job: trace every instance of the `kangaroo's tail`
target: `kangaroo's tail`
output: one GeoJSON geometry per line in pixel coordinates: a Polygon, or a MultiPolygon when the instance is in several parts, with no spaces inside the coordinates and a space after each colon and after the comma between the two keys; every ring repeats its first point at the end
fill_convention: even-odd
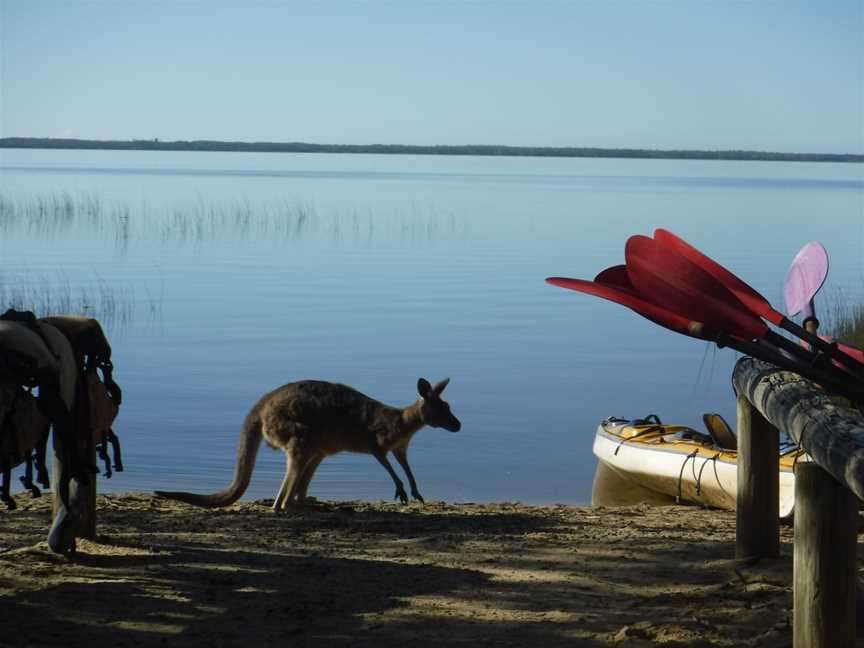
{"type": "Polygon", "coordinates": [[[262,436],[262,423],[257,406],[250,412],[245,421],[241,433],[237,451],[237,463],[233,481],[225,490],[209,495],[203,495],[185,492],[163,491],[155,491],[156,496],[179,501],[202,507],[213,508],[228,506],[237,501],[246,490],[250,482],[262,436]]]}

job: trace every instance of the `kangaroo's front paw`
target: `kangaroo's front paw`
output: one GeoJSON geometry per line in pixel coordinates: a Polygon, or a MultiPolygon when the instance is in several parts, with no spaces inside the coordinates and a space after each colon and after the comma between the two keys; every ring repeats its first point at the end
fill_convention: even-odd
{"type": "Polygon", "coordinates": [[[403,486],[399,484],[396,489],[396,492],[394,498],[400,500],[402,504],[408,504],[409,500],[403,486]]]}

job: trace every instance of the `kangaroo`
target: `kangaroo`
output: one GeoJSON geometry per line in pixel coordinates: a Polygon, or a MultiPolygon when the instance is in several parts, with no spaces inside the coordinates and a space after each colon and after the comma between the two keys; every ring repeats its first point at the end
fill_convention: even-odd
{"type": "Polygon", "coordinates": [[[407,505],[408,499],[403,484],[387,459],[387,453],[391,451],[407,476],[413,498],[423,502],[407,458],[407,449],[413,435],[426,425],[457,432],[462,424],[451,412],[449,404],[440,398],[449,381],[449,377],[432,386],[425,378],[419,378],[417,388],[420,398],[405,408],[391,407],[369,397],[346,385],[312,380],[290,383],[264,395],[249,412],[243,425],[237,451],[237,463],[233,482],[225,490],[209,495],[180,492],[155,491],[157,496],[211,508],[228,506],[238,500],[248,488],[262,437],[272,449],[283,449],[286,456],[286,473],[272,507],[276,511],[302,504],[315,471],[327,456],[343,451],[366,453],[375,457],[388,473],[396,486],[395,498],[407,505]]]}

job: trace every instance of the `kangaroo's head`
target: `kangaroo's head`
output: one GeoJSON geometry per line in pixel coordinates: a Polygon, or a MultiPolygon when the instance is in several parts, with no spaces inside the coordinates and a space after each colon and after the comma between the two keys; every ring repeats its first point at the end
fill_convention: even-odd
{"type": "Polygon", "coordinates": [[[443,380],[432,386],[425,378],[419,378],[418,383],[418,392],[423,399],[421,406],[421,412],[423,419],[427,425],[443,428],[452,432],[458,432],[461,427],[460,421],[452,414],[449,404],[441,398],[441,394],[449,382],[449,378],[443,380]]]}

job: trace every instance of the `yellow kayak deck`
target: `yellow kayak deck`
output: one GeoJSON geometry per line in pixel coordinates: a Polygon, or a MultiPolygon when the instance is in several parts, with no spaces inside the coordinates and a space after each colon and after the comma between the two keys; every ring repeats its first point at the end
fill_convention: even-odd
{"type": "MultiPolygon", "coordinates": [[[[604,432],[611,437],[619,440],[621,444],[641,446],[657,451],[674,453],[681,455],[692,455],[696,458],[704,458],[732,463],[737,463],[737,451],[720,448],[710,434],[698,431],[688,426],[672,424],[615,424],[614,419],[610,425],[607,420],[601,424],[604,432]]],[[[798,446],[789,448],[779,456],[779,465],[782,470],[792,471],[796,462],[806,453],[798,446]]]]}

